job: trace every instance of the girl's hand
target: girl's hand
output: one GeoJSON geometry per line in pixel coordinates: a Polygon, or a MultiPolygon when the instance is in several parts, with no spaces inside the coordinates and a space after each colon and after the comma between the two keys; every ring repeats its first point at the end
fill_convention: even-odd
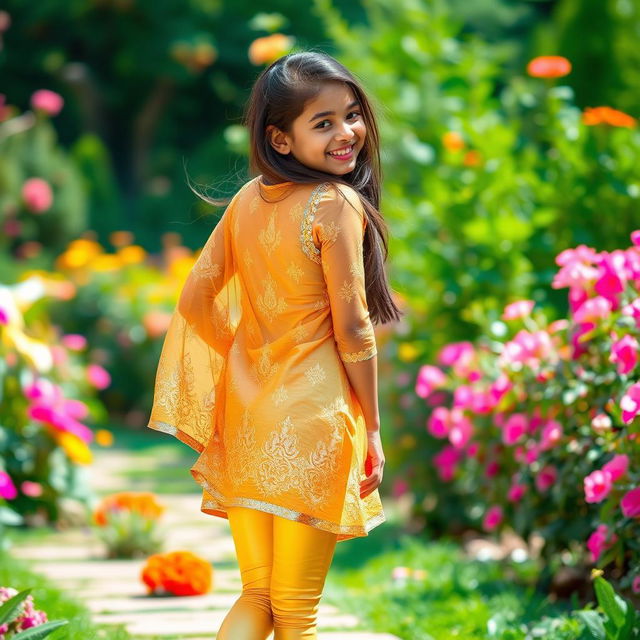
{"type": "Polygon", "coordinates": [[[365,463],[365,471],[367,478],[360,483],[360,497],[365,498],[370,494],[381,484],[383,476],[383,469],[385,461],[379,429],[375,431],[367,431],[368,447],[367,455],[365,463]]]}

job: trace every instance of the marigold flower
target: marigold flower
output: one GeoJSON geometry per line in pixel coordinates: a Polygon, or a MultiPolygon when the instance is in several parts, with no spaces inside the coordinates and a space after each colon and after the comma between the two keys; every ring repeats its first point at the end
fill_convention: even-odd
{"type": "Polygon", "coordinates": [[[539,56],[531,60],[527,66],[527,71],[530,76],[544,78],[552,78],[563,77],[570,73],[572,67],[570,62],[567,58],[560,56],[539,56]]]}
{"type": "Polygon", "coordinates": [[[631,128],[636,126],[637,120],[633,117],[621,111],[605,106],[600,107],[586,108],[583,113],[582,118],[583,123],[588,126],[594,126],[604,124],[616,127],[624,127],[631,128]]]}
{"type": "Polygon", "coordinates": [[[177,596],[200,595],[209,592],[212,586],[213,569],[209,562],[189,551],[175,551],[162,554],[156,554],[149,557],[140,574],[141,579],[146,586],[149,594],[156,593],[171,593],[177,596]]]}

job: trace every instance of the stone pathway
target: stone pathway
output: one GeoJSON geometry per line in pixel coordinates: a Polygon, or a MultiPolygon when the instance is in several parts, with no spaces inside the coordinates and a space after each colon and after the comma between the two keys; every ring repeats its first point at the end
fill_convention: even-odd
{"type": "MultiPolygon", "coordinates": [[[[227,612],[241,592],[241,581],[228,521],[203,514],[200,510],[201,494],[158,494],[158,500],[167,506],[162,522],[166,532],[165,550],[190,550],[211,562],[214,570],[212,592],[202,596],[178,597],[149,597],[139,576],[145,560],[105,560],[103,545],[88,529],[76,528],[53,534],[46,540],[35,542],[18,542],[12,547],[11,555],[38,563],[36,569],[72,595],[80,597],[93,613],[95,623],[123,625],[136,640],[213,640],[227,612]]],[[[320,640],[400,640],[391,634],[367,632],[362,620],[353,615],[344,613],[331,604],[320,601],[318,627],[320,640]]],[[[91,483],[98,494],[132,488],[130,480],[118,475],[118,471],[129,467],[131,462],[127,453],[102,449],[91,468],[91,483]]]]}

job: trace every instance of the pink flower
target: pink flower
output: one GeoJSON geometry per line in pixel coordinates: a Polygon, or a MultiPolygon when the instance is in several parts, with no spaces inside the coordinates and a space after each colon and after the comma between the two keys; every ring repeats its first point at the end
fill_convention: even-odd
{"type": "Polygon", "coordinates": [[[21,483],[20,487],[22,494],[31,497],[37,497],[43,494],[43,488],[40,483],[26,480],[21,483]]]}
{"type": "Polygon", "coordinates": [[[434,389],[443,386],[446,382],[446,375],[437,367],[429,365],[423,365],[419,370],[417,378],[415,390],[417,395],[423,398],[427,397],[434,389]]]}
{"type": "Polygon", "coordinates": [[[529,332],[521,329],[513,339],[505,344],[502,352],[499,357],[498,364],[501,368],[507,365],[526,365],[535,370],[539,367],[542,360],[553,360],[557,359],[550,335],[545,331],[529,332]]]}
{"type": "Polygon", "coordinates": [[[400,478],[395,478],[392,488],[392,494],[394,498],[400,497],[408,491],[409,487],[408,483],[404,479],[400,478]]]}
{"type": "Polygon", "coordinates": [[[614,310],[618,308],[619,302],[619,294],[624,291],[626,279],[625,268],[626,259],[625,252],[620,250],[610,253],[602,252],[599,267],[600,274],[594,285],[594,291],[610,301],[614,310]]]}
{"type": "Polygon", "coordinates": [[[625,454],[620,454],[616,455],[602,467],[602,471],[610,473],[612,482],[616,481],[627,473],[629,464],[629,457],[625,454]]]}
{"type": "Polygon", "coordinates": [[[640,346],[633,336],[627,334],[612,345],[609,361],[613,363],[617,363],[617,369],[618,373],[626,375],[636,367],[637,363],[637,356],[640,346]]]}
{"type": "Polygon", "coordinates": [[[601,296],[596,296],[585,301],[574,313],[574,319],[576,323],[594,322],[596,323],[610,316],[612,308],[612,304],[610,300],[601,296]]]}
{"type": "Polygon", "coordinates": [[[17,497],[18,493],[12,479],[7,472],[0,470],[0,496],[6,500],[11,500],[17,497]]]}
{"type": "Polygon", "coordinates": [[[564,266],[572,263],[573,262],[583,262],[587,263],[594,262],[597,258],[597,254],[596,250],[585,245],[581,244],[574,248],[570,248],[563,251],[556,257],[555,261],[560,266],[564,266]]]}
{"type": "Polygon", "coordinates": [[[97,364],[90,364],[87,368],[87,376],[90,383],[94,385],[98,389],[103,389],[108,387],[111,382],[111,376],[103,367],[97,364]]]}
{"type": "Polygon", "coordinates": [[[591,553],[591,558],[593,563],[597,562],[603,552],[614,544],[618,538],[615,533],[612,533],[609,542],[607,539],[609,531],[607,525],[601,523],[590,536],[587,541],[586,546],[591,553]]]}
{"type": "Polygon", "coordinates": [[[611,418],[608,415],[600,413],[593,418],[591,422],[591,426],[594,431],[599,434],[602,434],[606,432],[611,428],[612,424],[611,418]]]}
{"type": "Polygon", "coordinates": [[[508,491],[507,498],[511,502],[519,502],[525,493],[528,485],[517,483],[511,485],[508,491]]]}
{"type": "Polygon", "coordinates": [[[87,345],[87,341],[86,337],[80,334],[67,334],[63,336],[61,341],[64,346],[73,351],[80,351],[84,349],[87,345]]]}
{"type": "Polygon", "coordinates": [[[637,327],[640,327],[640,298],[636,298],[628,304],[623,306],[621,310],[622,315],[631,316],[635,321],[637,327]]]}
{"type": "Polygon", "coordinates": [[[563,433],[563,429],[561,424],[555,420],[551,419],[545,423],[542,434],[542,440],[540,446],[542,452],[552,448],[561,440],[563,433]]]}
{"type": "Polygon", "coordinates": [[[577,360],[584,353],[586,353],[587,349],[581,337],[588,333],[596,327],[595,323],[581,323],[583,324],[578,324],[576,330],[571,334],[572,355],[572,359],[577,360]]]}
{"type": "Polygon", "coordinates": [[[519,300],[505,306],[501,319],[508,320],[523,318],[529,316],[535,304],[534,300],[519,300]]]}
{"type": "Polygon", "coordinates": [[[501,522],[503,518],[503,512],[501,506],[497,505],[492,505],[487,511],[483,520],[482,527],[487,531],[491,531],[495,529],[501,522]]]}
{"type": "Polygon", "coordinates": [[[457,362],[462,357],[468,357],[468,353],[473,353],[473,343],[466,341],[462,342],[446,344],[440,351],[438,355],[438,361],[445,366],[451,366],[457,362]]]}
{"type": "Polygon", "coordinates": [[[22,188],[22,196],[25,204],[28,210],[34,213],[42,213],[46,211],[51,207],[53,200],[53,194],[50,185],[43,179],[35,177],[25,181],[22,188]]]}
{"type": "Polygon", "coordinates": [[[526,433],[528,425],[527,416],[521,413],[515,413],[508,418],[502,429],[502,442],[507,445],[513,445],[522,439],[526,433]]]}
{"type": "Polygon", "coordinates": [[[623,421],[627,424],[633,420],[640,411],[640,382],[636,382],[628,388],[620,402],[620,406],[622,410],[622,415],[623,421]]]}
{"type": "Polygon", "coordinates": [[[462,453],[452,446],[446,445],[440,452],[433,456],[433,461],[436,466],[439,477],[444,481],[448,481],[452,480],[457,464],[461,457],[462,453]]]}
{"type": "Polygon", "coordinates": [[[492,461],[487,464],[485,471],[485,476],[488,477],[492,477],[496,475],[499,471],[500,467],[497,461],[492,461]]]}
{"type": "Polygon", "coordinates": [[[79,422],[72,417],[68,415],[59,407],[43,405],[31,405],[27,410],[27,416],[34,420],[48,424],[57,430],[70,433],[87,442],[91,442],[93,438],[93,432],[85,425],[79,422]]]}
{"type": "Polygon", "coordinates": [[[608,471],[596,470],[584,478],[584,483],[585,501],[589,503],[595,503],[600,502],[606,498],[610,492],[612,487],[612,476],[608,471]]]}
{"type": "Polygon", "coordinates": [[[541,492],[545,492],[555,484],[557,480],[557,471],[555,467],[551,465],[547,465],[540,470],[536,476],[535,480],[536,488],[541,492]]]}
{"type": "Polygon", "coordinates": [[[635,576],[632,582],[632,588],[633,592],[637,594],[640,593],[640,575],[636,576],[635,576]]]}
{"type": "Polygon", "coordinates": [[[448,438],[452,445],[458,449],[463,449],[473,434],[473,426],[470,420],[461,409],[453,408],[450,415],[451,423],[448,434],[448,438]]]}
{"type": "Polygon", "coordinates": [[[640,229],[632,232],[631,232],[630,236],[631,242],[632,240],[633,245],[638,246],[640,247],[640,229]]]}
{"type": "Polygon", "coordinates": [[[33,109],[42,111],[52,116],[57,115],[61,110],[64,104],[63,98],[58,94],[52,91],[46,89],[42,89],[33,93],[31,100],[31,105],[33,109]]]}
{"type": "Polygon", "coordinates": [[[466,452],[467,456],[470,457],[476,457],[474,456],[478,453],[479,447],[479,443],[477,442],[472,442],[472,443],[468,445],[466,452]]]}
{"type": "Polygon", "coordinates": [[[626,517],[640,517],[640,486],[627,492],[622,498],[620,503],[623,514],[626,517]]]}
{"type": "Polygon", "coordinates": [[[489,391],[494,406],[498,404],[504,395],[513,388],[513,384],[509,378],[505,374],[501,374],[491,385],[489,391]]]}
{"type": "Polygon", "coordinates": [[[431,414],[427,422],[428,431],[435,437],[442,438],[446,437],[448,433],[450,424],[449,409],[445,407],[437,407],[431,414]]]}

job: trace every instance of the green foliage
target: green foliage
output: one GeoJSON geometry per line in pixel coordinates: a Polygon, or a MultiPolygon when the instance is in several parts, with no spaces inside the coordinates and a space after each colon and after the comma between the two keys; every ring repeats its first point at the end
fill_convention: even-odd
{"type": "Polygon", "coordinates": [[[88,608],[58,588],[48,579],[37,573],[23,560],[18,560],[5,551],[0,550],[0,585],[10,585],[19,591],[29,588],[39,608],[47,613],[48,618],[62,619],[67,620],[68,624],[61,628],[53,631],[49,640],[131,640],[130,636],[121,625],[97,625],[91,622],[91,614],[88,608]]]}
{"type": "Polygon", "coordinates": [[[18,127],[18,117],[0,122],[0,224],[3,228],[10,223],[18,228],[13,231],[0,234],[0,251],[20,254],[19,247],[28,241],[35,241],[52,257],[72,238],[78,236],[87,226],[87,198],[81,175],[72,157],[58,142],[56,131],[46,115],[29,113],[21,116],[25,126],[18,127]],[[49,184],[53,194],[52,206],[45,211],[34,213],[27,207],[22,195],[23,186],[28,178],[42,178],[49,184]]]}
{"type": "Polygon", "coordinates": [[[604,616],[591,609],[583,609],[573,614],[584,623],[592,640],[629,640],[640,637],[640,613],[634,608],[633,604],[616,593],[610,583],[597,574],[594,580],[595,591],[599,606],[603,612],[604,616]]]}
{"type": "MultiPolygon", "coordinates": [[[[15,623],[20,616],[22,611],[22,606],[24,602],[31,593],[31,589],[27,589],[18,593],[14,596],[6,600],[0,607],[0,626],[7,624],[11,630],[11,623],[15,623]]],[[[5,631],[4,637],[10,638],[14,640],[40,640],[48,636],[57,628],[68,624],[68,620],[58,620],[54,621],[48,621],[38,625],[22,631],[8,635],[5,631]]]]}
{"type": "Polygon", "coordinates": [[[166,532],[160,529],[155,519],[145,517],[133,510],[124,510],[109,513],[108,522],[103,526],[93,526],[96,535],[106,546],[108,558],[136,558],[141,557],[145,558],[149,555],[160,552],[163,548],[166,532]]]}

